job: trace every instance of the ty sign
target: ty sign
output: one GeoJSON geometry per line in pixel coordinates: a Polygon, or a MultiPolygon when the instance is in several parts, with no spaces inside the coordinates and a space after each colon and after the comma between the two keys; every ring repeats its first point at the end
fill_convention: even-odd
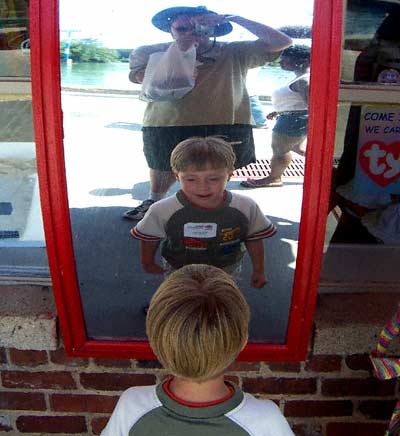
{"type": "Polygon", "coordinates": [[[355,186],[358,191],[374,193],[383,191],[389,193],[400,193],[400,108],[393,106],[364,106],[362,109],[360,122],[357,160],[356,167],[355,186]]]}

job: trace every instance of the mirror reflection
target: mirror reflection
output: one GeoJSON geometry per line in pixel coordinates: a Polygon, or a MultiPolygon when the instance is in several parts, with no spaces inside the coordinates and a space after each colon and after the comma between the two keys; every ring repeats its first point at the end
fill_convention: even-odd
{"type": "Polygon", "coordinates": [[[396,263],[400,242],[399,224],[400,174],[398,169],[400,130],[400,110],[396,94],[400,89],[400,34],[398,24],[400,17],[400,3],[396,0],[370,0],[363,2],[348,0],[345,21],[341,75],[342,85],[347,92],[346,98],[339,104],[337,130],[330,207],[326,240],[326,251],[321,276],[322,280],[331,284],[340,280],[347,283],[348,289],[358,289],[361,283],[380,283],[379,289],[390,286],[400,280],[396,263]],[[389,105],[388,101],[398,103],[389,105]]]}
{"type": "Polygon", "coordinates": [[[60,1],[62,96],[66,169],[75,259],[88,336],[93,339],[128,340],[145,340],[144,319],[148,302],[167,270],[178,268],[186,263],[205,262],[220,266],[235,276],[250,305],[251,311],[250,340],[254,342],[285,343],[296,259],[307,129],[312,10],[311,1],[295,2],[288,0],[266,13],[260,13],[256,2],[244,5],[236,1],[208,2],[201,8],[189,1],[183,8],[161,0],[131,11],[131,5],[121,0],[109,9],[97,10],[96,19],[88,18],[95,5],[92,1],[79,6],[80,14],[74,13],[74,2],[60,1]]]}

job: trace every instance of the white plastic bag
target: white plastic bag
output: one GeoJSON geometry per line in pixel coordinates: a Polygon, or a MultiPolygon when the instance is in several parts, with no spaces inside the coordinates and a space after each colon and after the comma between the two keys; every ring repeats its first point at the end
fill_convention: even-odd
{"type": "Polygon", "coordinates": [[[195,83],[196,55],[196,48],[193,46],[184,52],[180,50],[176,43],[172,43],[165,52],[157,52],[150,55],[145,71],[140,97],[144,101],[155,101],[176,100],[181,98],[189,92],[194,87],[195,83]]]}

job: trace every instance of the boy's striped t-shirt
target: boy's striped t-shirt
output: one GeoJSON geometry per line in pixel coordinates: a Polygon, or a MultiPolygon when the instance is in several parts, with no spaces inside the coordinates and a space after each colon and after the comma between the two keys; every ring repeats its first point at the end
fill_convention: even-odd
{"type": "Polygon", "coordinates": [[[200,407],[197,403],[194,407],[178,401],[168,395],[162,384],[154,386],[140,387],[131,387],[122,394],[110,419],[100,436],[221,436],[225,435],[234,436],[295,436],[276,404],[269,400],[259,400],[249,394],[242,392],[238,386],[232,384],[234,391],[233,395],[224,402],[200,407]]]}

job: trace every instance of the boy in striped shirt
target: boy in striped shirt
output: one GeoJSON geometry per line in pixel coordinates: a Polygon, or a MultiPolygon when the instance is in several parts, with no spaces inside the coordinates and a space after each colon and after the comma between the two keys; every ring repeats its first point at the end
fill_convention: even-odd
{"type": "Polygon", "coordinates": [[[149,209],[144,217],[131,231],[132,236],[141,241],[141,263],[144,270],[149,273],[160,274],[178,269],[187,264],[209,264],[221,268],[236,278],[239,274],[244,253],[248,251],[252,265],[252,271],[250,281],[251,287],[262,288],[267,282],[264,265],[264,239],[273,235],[276,231],[276,227],[262,212],[257,204],[250,197],[227,191],[226,186],[234,170],[235,155],[230,144],[219,137],[193,137],[178,143],[171,155],[171,167],[182,188],[176,194],[154,203],[149,209]],[[161,254],[163,261],[163,266],[156,262],[156,253],[162,241],[161,254]]]}
{"type": "Polygon", "coordinates": [[[269,400],[260,400],[241,390],[239,386],[225,379],[224,374],[246,344],[248,336],[249,310],[248,304],[232,277],[216,267],[201,264],[185,266],[169,275],[160,286],[152,298],[146,320],[146,331],[153,351],[169,375],[156,385],[131,387],[122,394],[101,436],[251,436],[295,436],[275,402],[269,400]]]}

